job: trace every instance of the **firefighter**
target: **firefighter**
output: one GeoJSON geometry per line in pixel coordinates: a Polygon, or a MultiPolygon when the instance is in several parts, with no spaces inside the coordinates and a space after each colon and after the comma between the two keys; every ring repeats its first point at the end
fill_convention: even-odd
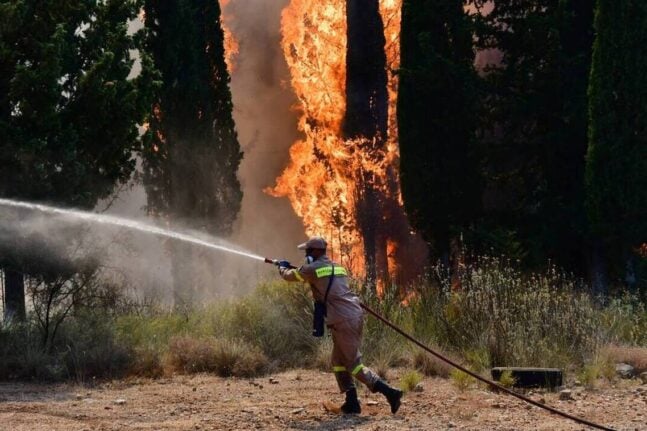
{"type": "Polygon", "coordinates": [[[345,401],[340,410],[348,414],[359,414],[361,410],[353,377],[365,385],[373,392],[379,392],[385,396],[390,405],[392,413],[396,413],[400,407],[402,392],[390,386],[375,373],[362,363],[360,349],[363,326],[363,311],[358,297],[349,289],[347,272],[345,268],[330,260],[326,254],[327,242],[321,237],[313,237],[297,247],[301,250],[305,250],[306,263],[298,269],[291,268],[288,261],[279,261],[279,271],[284,280],[308,282],[316,302],[323,303],[325,307],[325,322],[332,336],[333,343],[332,360],[333,369],[340,391],[345,394],[345,401]]]}

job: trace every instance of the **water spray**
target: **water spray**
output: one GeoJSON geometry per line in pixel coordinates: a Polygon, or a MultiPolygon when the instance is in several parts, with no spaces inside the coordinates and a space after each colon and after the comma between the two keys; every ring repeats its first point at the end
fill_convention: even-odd
{"type": "MultiPolygon", "coordinates": [[[[153,225],[130,219],[76,210],[64,209],[50,206],[0,198],[0,206],[4,206],[27,209],[40,212],[68,216],[82,220],[103,224],[127,228],[150,234],[179,240],[253,259],[277,266],[287,263],[274,259],[266,258],[247,252],[230,248],[186,234],[158,227],[153,225]]],[[[481,376],[453,361],[425,345],[366,305],[361,302],[361,307],[367,312],[417,346],[452,366],[498,390],[520,399],[528,403],[579,423],[603,430],[612,431],[612,429],[572,415],[536,401],[481,376]]],[[[292,265],[286,265],[290,269],[298,269],[292,265]]]]}
{"type": "Polygon", "coordinates": [[[71,217],[79,220],[126,228],[153,235],[178,240],[213,249],[226,252],[261,261],[267,261],[267,259],[249,252],[228,247],[209,241],[201,239],[195,236],[159,227],[148,223],[126,218],[83,211],[79,210],[65,209],[46,205],[6,199],[0,198],[0,206],[4,206],[31,210],[49,214],[53,214],[71,217]]]}

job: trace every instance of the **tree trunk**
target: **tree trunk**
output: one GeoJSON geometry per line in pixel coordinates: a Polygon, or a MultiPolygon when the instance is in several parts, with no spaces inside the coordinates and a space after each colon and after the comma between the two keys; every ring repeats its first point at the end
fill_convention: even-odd
{"type": "Polygon", "coordinates": [[[24,277],[22,273],[8,269],[4,269],[5,283],[5,305],[4,316],[5,322],[9,322],[16,321],[20,322],[25,321],[26,317],[25,304],[25,300],[24,277]]]}
{"type": "Polygon", "coordinates": [[[596,298],[606,297],[608,293],[608,272],[607,267],[605,247],[601,240],[594,239],[591,260],[591,280],[593,293],[596,298]]]}
{"type": "MultiPolygon", "coordinates": [[[[370,155],[380,158],[379,151],[386,143],[388,120],[388,102],[384,29],[377,0],[346,0],[347,22],[346,91],[346,110],[342,127],[342,134],[345,139],[361,139],[359,146],[370,155]]],[[[384,212],[381,204],[380,191],[376,189],[372,172],[361,172],[362,181],[357,192],[359,203],[357,207],[357,216],[358,226],[363,238],[367,280],[372,284],[377,282],[378,274],[388,273],[387,268],[378,268],[376,264],[387,260],[378,258],[377,253],[386,251],[377,249],[381,232],[380,215],[384,212]]]]}

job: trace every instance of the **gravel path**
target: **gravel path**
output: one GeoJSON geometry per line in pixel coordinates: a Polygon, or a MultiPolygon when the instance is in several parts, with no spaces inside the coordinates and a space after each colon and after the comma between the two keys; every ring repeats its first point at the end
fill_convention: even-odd
{"type": "MultiPolygon", "coordinates": [[[[589,429],[507,396],[476,388],[460,392],[447,379],[427,378],[422,383],[424,390],[407,394],[400,412],[392,416],[383,397],[361,391],[363,411],[359,416],[339,416],[325,412],[321,406],[323,400],[342,401],[342,397],[336,392],[333,375],[309,370],[294,370],[253,380],[220,378],[209,375],[178,376],[156,380],[115,381],[94,386],[0,383],[0,430],[22,431],[61,430],[239,430],[259,429],[278,430],[349,430],[578,430],[589,429]]],[[[538,400],[543,398],[548,404],[618,430],[647,430],[647,385],[641,385],[636,381],[621,381],[617,386],[594,390],[573,388],[573,400],[560,401],[557,393],[536,393],[531,396],[538,400]]],[[[397,383],[399,371],[395,369],[391,381],[397,383]]]]}

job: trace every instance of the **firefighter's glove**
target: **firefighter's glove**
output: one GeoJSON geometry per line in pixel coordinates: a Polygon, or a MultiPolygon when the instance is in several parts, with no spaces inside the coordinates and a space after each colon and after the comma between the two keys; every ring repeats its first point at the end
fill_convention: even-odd
{"type": "Polygon", "coordinates": [[[290,268],[291,266],[290,262],[286,260],[279,260],[278,263],[279,270],[285,270],[290,268]]]}

